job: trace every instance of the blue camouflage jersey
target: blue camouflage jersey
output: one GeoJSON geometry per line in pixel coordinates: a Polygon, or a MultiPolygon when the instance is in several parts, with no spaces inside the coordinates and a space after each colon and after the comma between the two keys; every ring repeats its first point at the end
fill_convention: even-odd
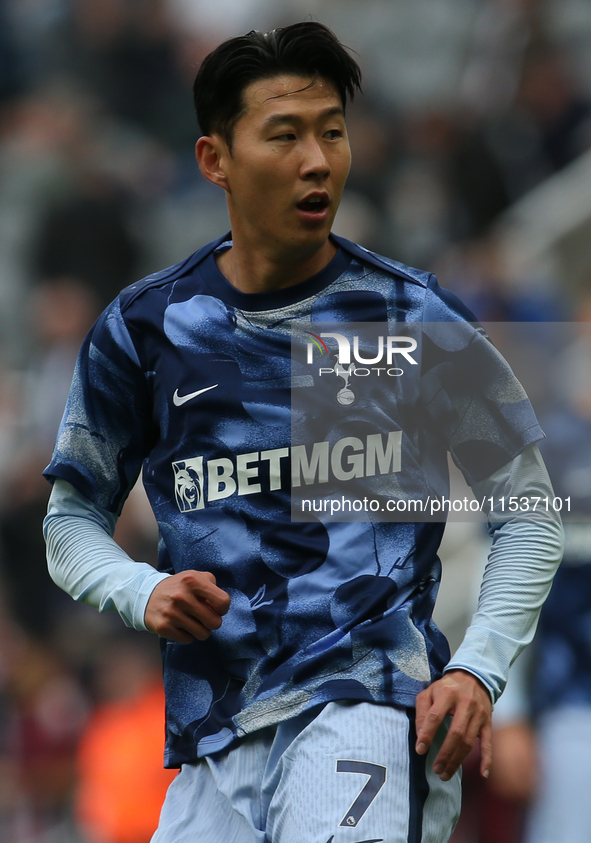
{"type": "Polygon", "coordinates": [[[316,337],[315,324],[340,322],[427,323],[455,322],[467,328],[460,348],[444,348],[435,356],[433,338],[418,347],[420,378],[425,388],[411,391],[380,411],[378,427],[367,427],[367,441],[377,448],[376,435],[398,434],[401,464],[384,464],[384,450],[373,454],[380,473],[394,481],[412,462],[414,483],[420,471],[420,438],[405,430],[406,402],[426,405],[427,472],[438,489],[446,489],[448,450],[470,483],[485,478],[543,435],[522,389],[482,332],[472,326],[473,316],[428,273],[405,267],[336,237],[337,255],[320,273],[302,283],[270,293],[245,294],[232,287],[216,267],[215,253],[231,246],[228,234],[175,266],[128,287],[95,323],[82,349],[48,475],[63,478],[93,502],[117,514],[140,472],[160,529],[159,569],[171,573],[192,569],[211,571],[232,601],[221,628],[204,641],[186,645],[162,641],[167,724],[166,765],[173,767],[229,746],[234,739],[329,701],[343,699],[412,707],[417,693],[441,674],[449,658],[448,644],[431,619],[440,577],[439,548],[444,522],[329,521],[320,514],[298,523],[291,518],[292,453],[291,430],[291,327],[295,322],[316,337]],[[468,397],[462,360],[484,360],[468,397]]]}

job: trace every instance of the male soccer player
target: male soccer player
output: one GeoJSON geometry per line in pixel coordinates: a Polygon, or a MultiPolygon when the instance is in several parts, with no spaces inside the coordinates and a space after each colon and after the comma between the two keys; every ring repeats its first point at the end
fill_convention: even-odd
{"type": "MultiPolygon", "coordinates": [[[[182,768],[167,795],[154,841],[166,843],[237,841],[241,843],[395,843],[448,841],[459,811],[459,765],[479,735],[484,776],[490,767],[490,713],[515,654],[529,638],[560,553],[559,524],[525,524],[493,518],[494,543],[479,612],[454,660],[430,617],[441,572],[437,555],[444,524],[314,520],[297,524],[289,514],[295,461],[290,434],[290,327],[296,321],[309,327],[328,322],[437,323],[452,321],[466,326],[471,339],[468,354],[480,354],[487,338],[468,327],[471,316],[426,273],[399,265],[330,234],[350,165],[344,105],[360,86],[360,69],[330,31],[310,21],[226,41],[204,60],[194,84],[195,102],[201,131],[195,151],[202,174],[226,192],[232,230],[179,264],[127,288],[99,319],[83,347],[48,475],[55,482],[45,527],[51,575],[74,597],[104,610],[116,608],[128,625],[158,633],[162,641],[167,709],[166,766],[182,768]],[[159,571],[129,559],[111,539],[118,513],[141,468],[161,535],[159,571]]],[[[441,372],[425,350],[422,363],[428,413],[437,415],[427,437],[410,430],[404,390],[361,419],[372,473],[402,489],[405,478],[444,477],[448,448],[481,498],[549,489],[535,444],[542,434],[520,387],[505,369],[499,385],[481,372],[486,387],[466,404],[462,378],[445,364],[441,372]],[[388,464],[396,441],[400,465],[388,464]]],[[[310,388],[310,375],[292,385],[310,388]]],[[[317,443],[319,461],[329,442],[317,443]]]]}

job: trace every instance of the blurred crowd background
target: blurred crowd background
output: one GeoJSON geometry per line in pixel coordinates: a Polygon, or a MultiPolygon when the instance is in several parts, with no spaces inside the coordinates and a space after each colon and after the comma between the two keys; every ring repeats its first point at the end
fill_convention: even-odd
{"type": "MultiPolygon", "coordinates": [[[[311,18],[327,24],[357,54],[364,73],[364,96],[353,103],[348,116],[354,168],[334,230],[379,252],[437,273],[441,283],[461,296],[483,322],[586,322],[591,312],[591,10],[589,0],[138,0],[0,0],[0,843],[148,843],[171,772],[161,770],[163,720],[157,639],[126,630],[120,620],[73,603],[54,586],[46,573],[41,523],[50,489],[40,474],[49,459],[80,342],[97,315],[124,285],[179,260],[229,227],[223,194],[200,177],[192,152],[198,131],[192,110],[191,85],[200,60],[225,37],[311,18]]],[[[500,775],[484,788],[473,773],[473,759],[466,764],[466,807],[454,843],[519,843],[538,770],[510,759],[516,777],[500,775]]],[[[445,572],[438,617],[454,645],[469,619],[486,551],[486,535],[479,524],[453,523],[449,529],[444,551],[445,572]]],[[[117,538],[134,558],[155,562],[155,527],[138,488],[119,523],[117,538]]],[[[560,354],[589,388],[589,339],[583,329],[560,354]]],[[[530,355],[535,372],[546,372],[535,337],[530,355]]],[[[579,400],[578,419],[591,417],[590,401],[579,400]]],[[[532,732],[519,735],[525,758],[532,732]]]]}

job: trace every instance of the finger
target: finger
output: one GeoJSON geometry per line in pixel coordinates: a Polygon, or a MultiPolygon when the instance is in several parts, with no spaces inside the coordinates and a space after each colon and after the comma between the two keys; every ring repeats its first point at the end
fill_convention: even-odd
{"type": "Polygon", "coordinates": [[[194,637],[201,637],[204,632],[208,635],[212,631],[219,629],[222,624],[222,617],[205,601],[191,596],[184,604],[179,606],[177,614],[180,620],[179,625],[192,631],[194,629],[200,633],[194,637]]]}
{"type": "Polygon", "coordinates": [[[161,622],[151,624],[148,628],[162,638],[182,644],[190,644],[196,637],[187,630],[173,622],[161,622]]]}
{"type": "Polygon", "coordinates": [[[417,733],[416,751],[420,754],[426,753],[430,747],[437,732],[444,718],[449,712],[449,707],[446,702],[441,702],[434,701],[421,718],[421,725],[417,733]]]}
{"type": "Polygon", "coordinates": [[[177,627],[169,626],[166,630],[162,630],[159,634],[166,639],[184,645],[192,643],[195,639],[195,637],[185,630],[177,627]]]}
{"type": "Polygon", "coordinates": [[[492,725],[490,721],[487,721],[483,726],[480,733],[480,740],[481,756],[480,773],[484,778],[488,778],[490,774],[492,763],[492,725]]]}
{"type": "Polygon", "coordinates": [[[198,576],[192,577],[189,585],[192,593],[206,603],[219,615],[225,615],[229,609],[230,605],[230,598],[227,592],[217,586],[214,575],[209,572],[192,572],[198,576]]]}
{"type": "MultiPolygon", "coordinates": [[[[175,584],[175,590],[165,595],[156,606],[149,604],[146,616],[146,623],[148,627],[162,636],[178,641],[178,630],[185,630],[193,638],[204,640],[208,637],[211,631],[219,629],[222,624],[222,617],[205,601],[196,596],[192,590],[182,585],[178,589],[175,584]]],[[[189,643],[186,639],[178,643],[189,643]]]]}
{"type": "Polygon", "coordinates": [[[417,737],[415,747],[418,754],[423,754],[427,752],[429,747],[423,738],[423,728],[427,714],[432,705],[433,697],[431,689],[431,685],[417,695],[415,702],[415,728],[417,737]]]}
{"type": "Polygon", "coordinates": [[[421,729],[426,715],[433,702],[432,686],[429,686],[419,693],[415,700],[415,722],[417,733],[421,729]]]}
{"type": "Polygon", "coordinates": [[[447,735],[433,765],[433,769],[444,781],[448,781],[457,771],[473,747],[482,727],[482,719],[477,715],[472,715],[468,709],[463,709],[456,712],[453,718],[447,735]]]}
{"type": "Polygon", "coordinates": [[[463,735],[454,735],[448,743],[443,745],[434,762],[433,767],[434,772],[444,781],[450,780],[457,771],[470,750],[470,743],[463,735]]]}
{"type": "Polygon", "coordinates": [[[205,641],[210,637],[212,631],[220,628],[222,624],[221,618],[202,602],[198,601],[196,607],[191,606],[186,610],[179,608],[169,622],[169,627],[174,634],[172,640],[176,640],[180,643],[190,643],[194,640],[205,641]]]}
{"type": "Polygon", "coordinates": [[[211,635],[211,631],[197,620],[189,616],[178,613],[172,619],[155,624],[149,628],[154,632],[163,638],[183,644],[187,644],[192,643],[195,639],[204,641],[211,635]]]}

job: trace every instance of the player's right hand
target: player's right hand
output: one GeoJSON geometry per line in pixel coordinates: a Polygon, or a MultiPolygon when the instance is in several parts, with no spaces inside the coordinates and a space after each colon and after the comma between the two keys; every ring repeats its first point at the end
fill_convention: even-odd
{"type": "Polygon", "coordinates": [[[227,612],[230,606],[230,596],[217,586],[215,577],[212,573],[188,570],[169,577],[158,584],[149,598],[145,613],[144,620],[147,628],[162,637],[184,644],[190,643],[194,640],[206,640],[213,630],[219,629],[222,623],[222,618],[227,612]]]}

